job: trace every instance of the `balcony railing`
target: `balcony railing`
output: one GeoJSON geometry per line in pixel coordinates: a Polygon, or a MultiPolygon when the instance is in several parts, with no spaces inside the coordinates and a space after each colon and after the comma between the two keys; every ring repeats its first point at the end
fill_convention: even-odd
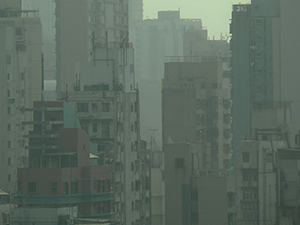
{"type": "Polygon", "coordinates": [[[13,194],[12,197],[13,197],[12,202],[13,204],[26,205],[62,205],[69,204],[88,203],[101,202],[110,201],[114,200],[114,193],[112,192],[109,192],[105,193],[84,194],[66,195],[23,195],[13,194]]]}

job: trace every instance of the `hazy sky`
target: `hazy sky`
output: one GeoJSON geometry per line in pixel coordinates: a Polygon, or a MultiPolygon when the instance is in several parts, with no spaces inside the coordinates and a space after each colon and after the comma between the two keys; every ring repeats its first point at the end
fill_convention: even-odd
{"type": "Polygon", "coordinates": [[[231,16],[232,4],[239,3],[250,3],[250,0],[144,0],[144,18],[157,18],[157,11],[164,10],[176,10],[180,9],[181,14],[181,18],[201,18],[202,20],[203,26],[207,27],[211,39],[214,35],[216,39],[219,39],[221,31],[224,34],[229,32],[229,24],[231,16]]]}

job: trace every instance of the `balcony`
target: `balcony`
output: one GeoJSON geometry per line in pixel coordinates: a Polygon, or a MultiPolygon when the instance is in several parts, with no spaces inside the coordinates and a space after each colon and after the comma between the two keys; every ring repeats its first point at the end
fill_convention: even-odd
{"type": "Polygon", "coordinates": [[[62,205],[69,204],[88,203],[101,202],[110,201],[114,200],[113,194],[115,193],[111,192],[108,192],[106,193],[85,194],[67,195],[23,195],[13,194],[12,197],[13,197],[12,202],[13,204],[24,205],[62,205]]]}

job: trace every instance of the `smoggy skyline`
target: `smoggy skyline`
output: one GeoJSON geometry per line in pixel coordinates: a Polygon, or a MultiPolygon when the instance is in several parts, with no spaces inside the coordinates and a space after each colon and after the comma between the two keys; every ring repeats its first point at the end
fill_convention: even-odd
{"type": "Polygon", "coordinates": [[[180,9],[181,14],[181,18],[198,18],[202,19],[203,26],[207,28],[209,33],[208,34],[212,40],[214,35],[216,39],[220,39],[220,33],[227,34],[229,33],[229,26],[231,15],[232,8],[232,4],[241,3],[250,3],[250,0],[234,0],[236,1],[228,0],[144,0],[144,19],[148,19],[157,18],[157,11],[166,10],[176,10],[180,9]]]}

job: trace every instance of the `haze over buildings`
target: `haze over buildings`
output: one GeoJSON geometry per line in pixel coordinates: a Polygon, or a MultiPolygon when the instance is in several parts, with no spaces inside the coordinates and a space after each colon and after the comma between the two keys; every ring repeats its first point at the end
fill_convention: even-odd
{"type": "Polygon", "coordinates": [[[299,225],[300,151],[300,75],[300,47],[298,39],[300,35],[300,5],[298,0],[255,0],[232,3],[227,0],[23,0],[0,0],[0,118],[0,225],[18,224],[52,225],[61,224],[150,225],[299,225]]]}

